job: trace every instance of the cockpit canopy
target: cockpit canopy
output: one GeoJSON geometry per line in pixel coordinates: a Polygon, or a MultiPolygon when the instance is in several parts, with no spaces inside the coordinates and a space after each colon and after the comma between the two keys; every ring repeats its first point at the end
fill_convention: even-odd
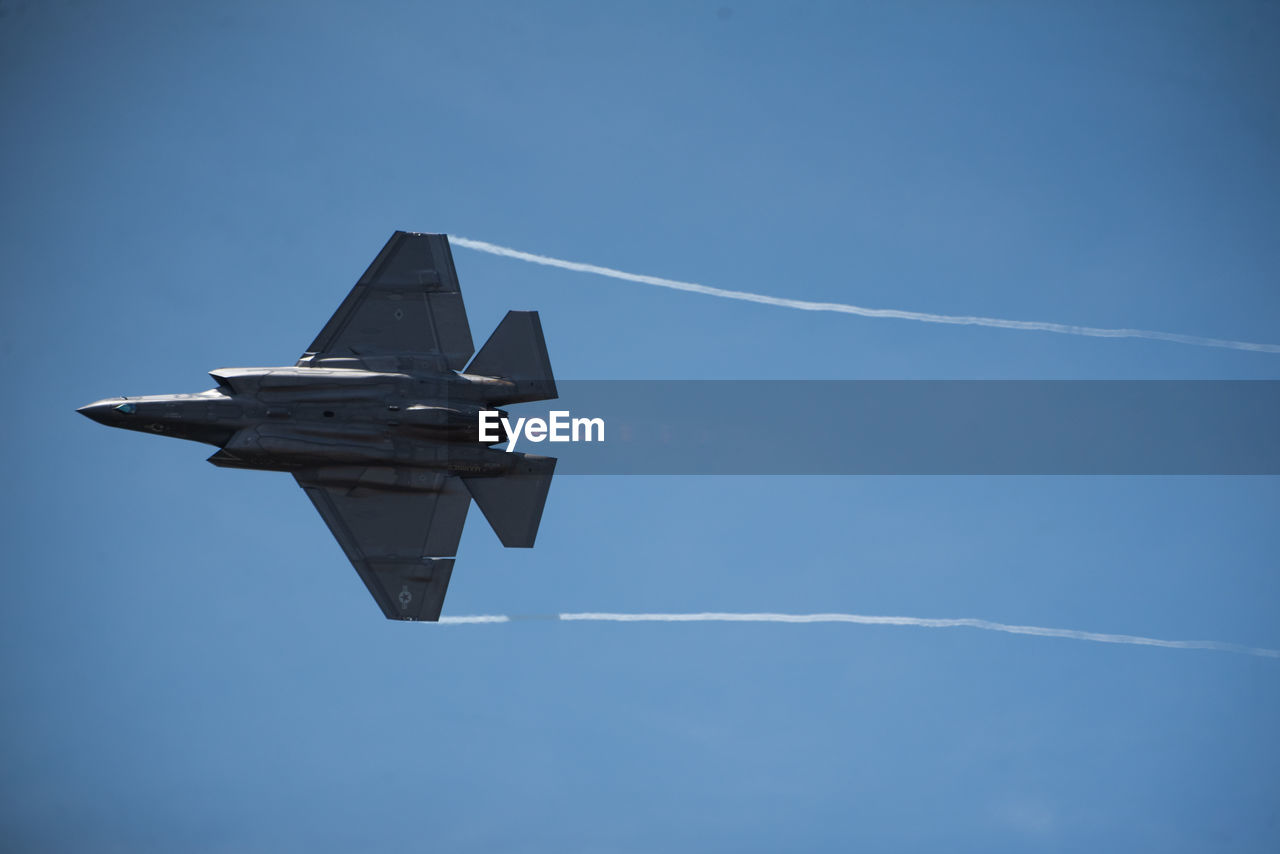
{"type": "Polygon", "coordinates": [[[117,405],[114,409],[125,414],[134,414],[136,411],[136,406],[132,403],[127,402],[117,405]]]}

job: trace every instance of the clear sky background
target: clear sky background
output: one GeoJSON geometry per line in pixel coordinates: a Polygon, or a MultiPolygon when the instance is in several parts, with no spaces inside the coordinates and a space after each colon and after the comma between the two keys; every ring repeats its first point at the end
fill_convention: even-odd
{"type": "MultiPolygon", "coordinates": [[[[0,612],[0,836],[9,851],[874,851],[1280,851],[1280,662],[1252,657],[951,630],[829,625],[396,624],[384,620],[310,504],[287,475],[214,469],[200,445],[104,429],[73,410],[103,396],[203,390],[214,367],[292,364],[393,230],[440,231],[638,272],[793,298],[1280,342],[1280,6],[1267,2],[519,3],[0,3],[0,242],[4,287],[6,545],[0,612]]],[[[558,477],[534,551],[504,551],[477,512],[465,532],[445,614],[583,611],[828,611],[954,617],[1280,647],[1280,482],[1267,477],[558,477]]],[[[1280,355],[803,313],[608,280],[454,250],[477,341],[511,308],[539,310],[561,379],[1280,378],[1280,355]]]]}

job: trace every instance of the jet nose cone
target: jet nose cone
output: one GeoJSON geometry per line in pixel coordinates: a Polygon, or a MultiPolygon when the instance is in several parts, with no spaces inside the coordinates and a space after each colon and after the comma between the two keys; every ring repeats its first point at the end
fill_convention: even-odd
{"type": "Polygon", "coordinates": [[[119,405],[120,401],[116,399],[105,399],[80,407],[76,411],[92,420],[102,424],[110,425],[114,423],[115,407],[119,405]]]}

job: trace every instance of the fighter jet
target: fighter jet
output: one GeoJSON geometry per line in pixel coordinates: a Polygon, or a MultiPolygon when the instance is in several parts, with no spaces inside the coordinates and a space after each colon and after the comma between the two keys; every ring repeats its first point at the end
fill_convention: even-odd
{"type": "Polygon", "coordinates": [[[219,448],[208,460],[216,466],[290,472],[307,494],[388,619],[438,621],[472,497],[505,547],[533,547],[556,459],[492,448],[507,438],[500,430],[498,442],[480,442],[478,412],[514,403],[556,399],[557,391],[537,311],[509,311],[474,359],[474,347],[447,235],[395,232],[295,366],[212,370],[217,387],[200,393],[101,399],[77,411],[105,425],[208,443],[219,448]]]}

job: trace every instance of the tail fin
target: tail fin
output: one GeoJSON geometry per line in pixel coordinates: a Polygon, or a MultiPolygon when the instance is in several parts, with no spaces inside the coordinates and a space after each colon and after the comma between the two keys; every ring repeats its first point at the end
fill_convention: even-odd
{"type": "Polygon", "coordinates": [[[497,405],[522,402],[556,399],[558,395],[538,313],[531,311],[509,311],[465,370],[467,374],[506,379],[514,382],[516,386],[514,394],[492,402],[497,405]]]}
{"type": "Polygon", "coordinates": [[[520,458],[514,471],[498,477],[464,477],[463,482],[504,546],[529,548],[534,545],[556,463],[555,458],[524,454],[514,454],[520,458]]]}

